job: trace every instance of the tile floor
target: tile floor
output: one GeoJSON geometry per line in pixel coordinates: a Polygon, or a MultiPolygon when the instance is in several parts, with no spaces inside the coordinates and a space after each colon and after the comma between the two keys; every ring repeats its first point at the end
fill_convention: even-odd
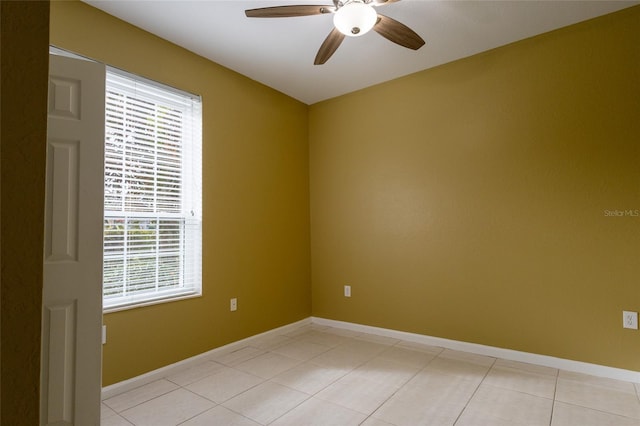
{"type": "Polygon", "coordinates": [[[372,335],[313,325],[308,325],[289,333],[263,338],[232,352],[215,355],[196,366],[102,401],[102,426],[200,426],[251,425],[407,426],[430,425],[487,426],[543,425],[562,426],[613,426],[640,425],[640,385],[428,346],[372,335]]]}

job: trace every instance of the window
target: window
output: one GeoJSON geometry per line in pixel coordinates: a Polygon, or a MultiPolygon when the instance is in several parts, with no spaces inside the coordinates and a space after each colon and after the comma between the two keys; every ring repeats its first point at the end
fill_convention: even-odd
{"type": "Polygon", "coordinates": [[[106,82],[104,224],[103,302],[104,310],[114,310],[177,299],[201,295],[201,243],[202,223],[201,198],[201,103],[198,97],[116,70],[108,69],[106,82]]]}

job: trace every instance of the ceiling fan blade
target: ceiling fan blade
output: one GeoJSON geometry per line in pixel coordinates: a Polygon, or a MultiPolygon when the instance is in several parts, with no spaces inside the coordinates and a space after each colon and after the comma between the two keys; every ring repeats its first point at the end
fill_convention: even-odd
{"type": "Polygon", "coordinates": [[[340,45],[346,36],[340,32],[337,28],[334,28],[327,37],[322,44],[318,52],[314,61],[314,65],[319,65],[323,64],[330,58],[340,45]]]}
{"type": "Polygon", "coordinates": [[[290,17],[294,17],[316,15],[330,13],[334,12],[336,8],[328,5],[293,5],[289,6],[283,6],[269,7],[245,10],[245,15],[248,17],[267,18],[290,17]]]}
{"type": "Polygon", "coordinates": [[[374,25],[373,29],[378,33],[389,40],[404,47],[415,50],[417,50],[425,44],[425,41],[415,32],[405,25],[393,19],[378,13],[378,22],[374,25]]]}

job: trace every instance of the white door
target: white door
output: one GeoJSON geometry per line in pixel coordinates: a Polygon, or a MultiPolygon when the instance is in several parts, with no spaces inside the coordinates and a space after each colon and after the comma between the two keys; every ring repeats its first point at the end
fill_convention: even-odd
{"type": "Polygon", "coordinates": [[[105,96],[105,67],[100,64],[50,54],[49,83],[44,264],[41,394],[41,425],[64,425],[87,426],[100,425],[102,290],[103,169],[105,96]]]}

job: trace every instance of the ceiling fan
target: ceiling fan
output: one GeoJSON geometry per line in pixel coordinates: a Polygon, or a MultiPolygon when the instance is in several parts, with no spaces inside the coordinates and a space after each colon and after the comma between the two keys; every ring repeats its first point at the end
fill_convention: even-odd
{"type": "Polygon", "coordinates": [[[401,0],[333,0],[334,5],[291,5],[249,9],[245,11],[246,17],[259,18],[271,18],[294,17],[334,13],[334,27],[322,44],[314,60],[314,65],[322,65],[330,58],[340,45],[346,36],[357,37],[363,35],[372,29],[389,40],[406,48],[417,50],[425,44],[424,40],[416,33],[405,25],[384,15],[377,13],[374,7],[380,6],[396,2],[401,0]]]}

